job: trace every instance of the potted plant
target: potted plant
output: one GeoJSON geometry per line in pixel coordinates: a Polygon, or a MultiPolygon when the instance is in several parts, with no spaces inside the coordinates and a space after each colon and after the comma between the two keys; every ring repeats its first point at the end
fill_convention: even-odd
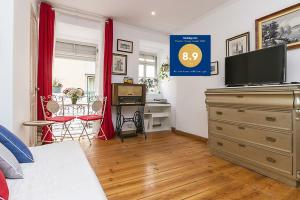
{"type": "Polygon", "coordinates": [[[54,79],[53,81],[52,88],[52,92],[55,93],[61,93],[61,90],[63,86],[61,82],[57,79],[54,79]]]}
{"type": "Polygon", "coordinates": [[[79,98],[83,96],[84,94],[84,93],[83,89],[79,88],[66,88],[63,92],[67,97],[71,98],[71,100],[72,104],[76,104],[78,99],[79,98]]]}
{"type": "Polygon", "coordinates": [[[156,78],[140,78],[139,81],[140,84],[145,84],[146,86],[147,92],[155,93],[160,91],[159,90],[158,79],[156,78]]]}
{"type": "Polygon", "coordinates": [[[160,80],[169,80],[170,67],[169,64],[165,63],[164,62],[160,68],[159,76],[160,80]]]}

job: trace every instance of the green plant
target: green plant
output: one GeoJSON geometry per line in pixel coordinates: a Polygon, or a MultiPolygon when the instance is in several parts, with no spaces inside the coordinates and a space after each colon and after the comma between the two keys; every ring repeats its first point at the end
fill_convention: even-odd
{"type": "Polygon", "coordinates": [[[140,78],[139,81],[140,84],[145,84],[146,86],[147,92],[159,92],[158,79],[156,78],[140,78]]]}
{"type": "Polygon", "coordinates": [[[169,80],[170,67],[169,64],[165,63],[164,62],[160,68],[159,76],[160,80],[169,80]]]}

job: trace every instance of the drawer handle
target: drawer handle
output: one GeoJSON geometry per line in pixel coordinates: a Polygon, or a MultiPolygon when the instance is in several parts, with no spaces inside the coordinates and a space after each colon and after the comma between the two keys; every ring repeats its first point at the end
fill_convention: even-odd
{"type": "Polygon", "coordinates": [[[223,112],[219,111],[216,111],[216,114],[219,115],[223,115],[223,112]]]}
{"type": "Polygon", "coordinates": [[[238,129],[243,130],[245,130],[245,127],[243,127],[239,126],[238,129]]]}
{"type": "Polygon", "coordinates": [[[271,163],[276,163],[276,160],[274,158],[270,157],[266,157],[266,160],[271,163]]]}
{"type": "Polygon", "coordinates": [[[235,97],[239,98],[243,98],[245,96],[242,95],[238,95],[235,97]]]}
{"type": "Polygon", "coordinates": [[[217,142],[218,147],[219,146],[223,146],[223,143],[219,142],[217,142]]]}
{"type": "Polygon", "coordinates": [[[247,147],[243,144],[238,144],[239,146],[244,148],[247,147]]]}
{"type": "Polygon", "coordinates": [[[224,130],[223,129],[222,127],[217,126],[216,129],[220,131],[224,130]]]}
{"type": "Polygon", "coordinates": [[[239,109],[238,112],[245,112],[245,110],[239,109]]]}
{"type": "Polygon", "coordinates": [[[266,117],[265,119],[267,120],[265,121],[274,122],[276,121],[276,118],[274,117],[266,117]]]}
{"type": "Polygon", "coordinates": [[[272,143],[276,142],[276,138],[270,137],[266,137],[265,139],[270,142],[274,142],[272,143]]]}

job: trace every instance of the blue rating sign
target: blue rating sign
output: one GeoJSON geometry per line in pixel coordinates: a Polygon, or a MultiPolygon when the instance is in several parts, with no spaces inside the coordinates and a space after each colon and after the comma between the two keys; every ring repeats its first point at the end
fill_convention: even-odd
{"type": "Polygon", "coordinates": [[[170,35],[170,76],[210,76],[211,74],[211,39],[210,35],[170,35]]]}

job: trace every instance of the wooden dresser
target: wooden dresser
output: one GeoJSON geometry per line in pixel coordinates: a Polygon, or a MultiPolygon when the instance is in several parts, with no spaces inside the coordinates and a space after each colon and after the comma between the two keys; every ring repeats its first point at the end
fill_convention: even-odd
{"type": "Polygon", "coordinates": [[[281,86],[247,87],[208,89],[206,92],[206,102],[208,113],[209,146],[210,150],[213,154],[235,163],[251,169],[270,177],[291,185],[296,186],[300,178],[300,85],[285,85],[281,86]]]}

